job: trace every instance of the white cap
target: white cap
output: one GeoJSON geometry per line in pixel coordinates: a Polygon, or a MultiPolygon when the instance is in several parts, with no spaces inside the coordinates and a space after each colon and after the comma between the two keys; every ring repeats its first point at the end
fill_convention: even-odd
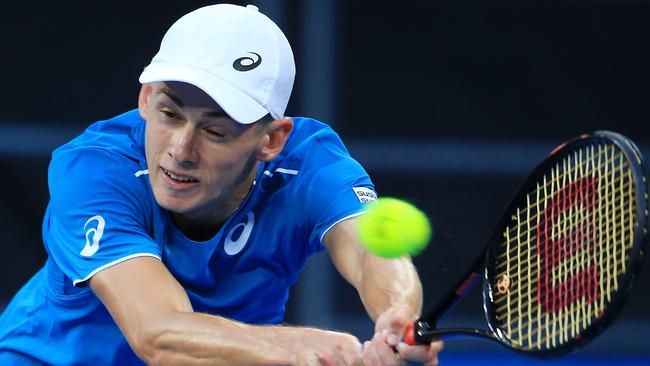
{"type": "Polygon", "coordinates": [[[295,65],[292,51],[288,41],[277,25],[253,6],[244,7],[230,4],[220,4],[200,8],[183,16],[170,27],[162,40],[160,50],[138,78],[141,83],[168,81],[179,81],[189,83],[203,90],[234,120],[243,124],[251,124],[269,113],[275,120],[283,117],[292,90],[295,74],[295,65]]]}

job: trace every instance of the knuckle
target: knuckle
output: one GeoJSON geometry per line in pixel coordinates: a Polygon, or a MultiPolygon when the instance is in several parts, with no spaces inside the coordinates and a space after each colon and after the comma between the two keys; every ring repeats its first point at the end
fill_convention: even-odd
{"type": "Polygon", "coordinates": [[[338,340],[337,343],[337,348],[342,348],[355,347],[360,344],[359,340],[354,336],[349,334],[342,334],[338,340]]]}
{"type": "Polygon", "coordinates": [[[397,357],[393,357],[392,359],[385,363],[385,364],[393,366],[399,366],[407,364],[405,362],[405,361],[397,357]]]}
{"type": "Polygon", "coordinates": [[[426,360],[424,364],[427,366],[437,366],[439,362],[438,363],[438,358],[437,354],[434,354],[426,360]]]}
{"type": "Polygon", "coordinates": [[[347,340],[351,342],[358,343],[359,341],[357,337],[353,335],[349,334],[344,334],[344,335],[347,340]]]}
{"type": "Polygon", "coordinates": [[[315,355],[318,357],[316,357],[319,364],[324,365],[331,365],[332,363],[332,357],[331,353],[323,352],[319,352],[315,355]]]}
{"type": "Polygon", "coordinates": [[[443,350],[445,346],[444,342],[441,340],[439,340],[435,342],[437,345],[437,350],[438,352],[443,350]]]}

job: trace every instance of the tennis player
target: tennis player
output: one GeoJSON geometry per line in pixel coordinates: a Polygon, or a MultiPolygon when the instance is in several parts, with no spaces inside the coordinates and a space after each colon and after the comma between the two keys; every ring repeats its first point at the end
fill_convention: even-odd
{"type": "Polygon", "coordinates": [[[296,73],[290,44],[277,26],[255,8],[221,4],[198,9],[175,22],[162,39],[160,51],[140,76],[141,88],[137,109],[90,126],[84,133],[53,152],[49,173],[50,200],[41,231],[49,257],[43,268],[20,290],[0,317],[0,365],[13,365],[189,365],[397,365],[413,360],[435,365],[442,343],[410,347],[400,341],[405,326],[420,314],[421,284],[409,258],[387,260],[368,254],[357,242],[354,219],[366,201],[376,199],[373,184],[362,167],[350,157],[335,131],[314,119],[284,116],[296,73]],[[352,335],[312,328],[278,325],[283,319],[288,292],[308,256],[326,248],[338,270],[358,291],[370,317],[375,321],[375,336],[363,344],[352,335]]]}

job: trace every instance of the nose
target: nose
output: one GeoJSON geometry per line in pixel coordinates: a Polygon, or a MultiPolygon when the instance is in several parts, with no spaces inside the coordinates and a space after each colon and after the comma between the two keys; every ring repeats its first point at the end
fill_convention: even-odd
{"type": "Polygon", "coordinates": [[[174,133],[172,144],[168,153],[175,162],[182,164],[190,164],[198,162],[198,153],[196,147],[195,129],[189,124],[173,132],[174,133]]]}

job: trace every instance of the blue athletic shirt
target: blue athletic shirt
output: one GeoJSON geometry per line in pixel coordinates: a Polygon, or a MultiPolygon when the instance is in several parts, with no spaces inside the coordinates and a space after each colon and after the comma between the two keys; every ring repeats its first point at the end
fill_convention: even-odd
{"type": "Polygon", "coordinates": [[[360,212],[364,201],[375,199],[374,187],[366,172],[349,154],[336,133],[325,124],[309,118],[294,118],[294,127],[283,150],[276,159],[259,165],[254,185],[242,203],[210,241],[198,242],[189,239],[173,225],[166,211],[156,204],[149,182],[144,149],[145,121],[134,110],[111,119],[93,124],[81,135],[53,152],[48,179],[51,198],[43,221],[42,234],[48,258],[43,268],[17,293],[0,318],[0,364],[107,365],[143,364],[133,352],[107,310],[86,284],[93,275],[106,268],[131,258],[147,256],[159,258],[185,289],[195,311],[218,315],[253,324],[274,324],[282,321],[289,289],[294,283],[308,256],[323,249],[322,237],[333,225],[360,212]]]}

